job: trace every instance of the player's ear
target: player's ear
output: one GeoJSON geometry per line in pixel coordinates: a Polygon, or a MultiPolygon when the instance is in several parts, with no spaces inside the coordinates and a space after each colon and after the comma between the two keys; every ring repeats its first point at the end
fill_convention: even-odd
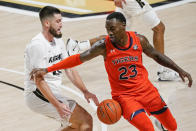
{"type": "Polygon", "coordinates": [[[124,22],[122,22],[122,28],[126,29],[126,23],[124,22]]]}
{"type": "Polygon", "coordinates": [[[49,27],[50,25],[50,23],[47,19],[46,21],[46,26],[49,27]]]}
{"type": "Polygon", "coordinates": [[[46,27],[50,27],[50,23],[49,20],[46,19],[42,21],[42,24],[46,27]]]}
{"type": "Polygon", "coordinates": [[[126,27],[126,23],[125,22],[121,22],[124,24],[122,25],[126,27]]]}

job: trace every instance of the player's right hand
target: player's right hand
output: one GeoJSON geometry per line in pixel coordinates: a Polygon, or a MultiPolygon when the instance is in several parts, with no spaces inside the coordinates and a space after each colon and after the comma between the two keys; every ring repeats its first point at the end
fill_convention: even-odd
{"type": "Polygon", "coordinates": [[[99,103],[98,99],[95,94],[92,93],[88,91],[86,91],[85,93],[84,91],[84,96],[88,103],[90,103],[90,100],[88,99],[92,99],[96,105],[97,107],[99,104],[99,103]]]}
{"type": "Polygon", "coordinates": [[[193,80],[192,79],[191,75],[183,70],[179,72],[179,74],[183,82],[185,82],[185,77],[188,78],[189,81],[188,86],[189,87],[193,86],[192,85],[193,80]]]}
{"type": "Polygon", "coordinates": [[[123,1],[126,5],[126,1],[124,0],[114,0],[115,6],[118,7],[123,8],[123,3],[122,3],[123,1]]]}
{"type": "Polygon", "coordinates": [[[35,77],[43,76],[43,75],[47,74],[47,69],[45,68],[35,68],[35,70],[34,68],[30,74],[30,79],[33,80],[35,79],[35,77]]]}
{"type": "Polygon", "coordinates": [[[67,106],[63,103],[59,103],[59,104],[56,108],[59,114],[62,119],[65,119],[72,113],[68,106],[67,106]]]}

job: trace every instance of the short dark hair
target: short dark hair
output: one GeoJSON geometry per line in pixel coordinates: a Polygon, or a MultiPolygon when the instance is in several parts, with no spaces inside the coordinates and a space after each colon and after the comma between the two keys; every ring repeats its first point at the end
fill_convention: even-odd
{"type": "Polygon", "coordinates": [[[110,14],[109,14],[106,19],[106,20],[110,20],[114,18],[115,18],[119,21],[126,24],[126,19],[124,15],[122,13],[118,12],[114,12],[110,14]]]}
{"type": "Polygon", "coordinates": [[[61,14],[61,11],[55,7],[50,6],[46,6],[44,7],[40,10],[39,15],[40,21],[41,21],[46,18],[49,17],[53,16],[55,14],[61,14]]]}

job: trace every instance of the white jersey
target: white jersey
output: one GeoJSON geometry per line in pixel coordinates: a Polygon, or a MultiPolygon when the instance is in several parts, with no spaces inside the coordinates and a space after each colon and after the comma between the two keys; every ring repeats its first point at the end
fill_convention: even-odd
{"type": "MultiPolygon", "coordinates": [[[[25,93],[29,93],[30,92],[35,91],[36,87],[34,81],[30,80],[30,75],[29,75],[33,68],[46,68],[60,61],[68,56],[66,52],[64,43],[62,39],[60,38],[61,39],[54,38],[54,40],[53,42],[49,42],[44,36],[42,33],[37,34],[26,47],[25,52],[25,83],[24,81],[25,87],[25,93]]],[[[59,86],[61,85],[62,79],[62,71],[58,70],[58,71],[51,72],[46,74],[44,77],[45,80],[48,84],[53,93],[58,92],[59,92],[59,86]]]]}

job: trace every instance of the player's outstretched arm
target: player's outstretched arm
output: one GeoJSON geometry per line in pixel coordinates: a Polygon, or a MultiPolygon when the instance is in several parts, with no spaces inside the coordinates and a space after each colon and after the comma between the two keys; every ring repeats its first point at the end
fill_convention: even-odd
{"type": "Polygon", "coordinates": [[[142,44],[143,51],[146,55],[152,58],[158,63],[164,66],[172,69],[179,73],[180,76],[183,81],[185,81],[184,78],[187,77],[189,81],[189,82],[188,86],[191,87],[192,83],[192,78],[190,74],[185,71],[181,68],[174,62],[168,57],[166,55],[162,54],[153,48],[145,36],[139,35],[138,36],[140,40],[141,46],[142,44]]]}
{"type": "Polygon", "coordinates": [[[105,44],[105,39],[103,39],[98,41],[97,41],[90,49],[80,54],[73,55],[47,68],[37,69],[33,69],[32,73],[31,71],[31,76],[32,78],[34,74],[39,71],[39,73],[43,74],[44,75],[49,72],[50,72],[63,69],[71,68],[78,65],[82,64],[82,63],[100,55],[103,55],[104,57],[106,49],[105,44]]]}

